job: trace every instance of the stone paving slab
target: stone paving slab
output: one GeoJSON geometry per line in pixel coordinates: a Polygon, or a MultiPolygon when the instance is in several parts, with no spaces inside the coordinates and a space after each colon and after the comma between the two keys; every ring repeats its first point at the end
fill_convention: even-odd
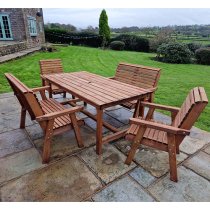
{"type": "Polygon", "coordinates": [[[206,144],[206,141],[202,139],[196,139],[189,136],[186,136],[180,146],[180,151],[181,151],[187,154],[193,154],[200,149],[206,144]]]}
{"type": "Polygon", "coordinates": [[[210,132],[207,132],[200,129],[196,127],[192,127],[190,134],[190,137],[197,139],[203,140],[207,143],[210,143],[210,132]]]}
{"type": "MultiPolygon", "coordinates": [[[[52,138],[51,147],[50,161],[57,159],[59,159],[79,151],[80,150],[85,149],[83,148],[79,148],[76,140],[75,135],[73,130],[70,130],[66,132],[55,136],[52,138]]],[[[81,126],[80,129],[81,135],[84,142],[85,147],[88,147],[95,144],[96,142],[95,132],[90,128],[87,126],[81,126]]],[[[43,148],[43,138],[39,139],[34,141],[35,145],[42,154],[43,148]]]]}
{"type": "Polygon", "coordinates": [[[12,92],[8,92],[10,93],[4,93],[0,94],[0,99],[11,97],[14,97],[14,93],[12,92]]]}
{"type": "Polygon", "coordinates": [[[203,152],[200,152],[192,158],[188,160],[184,163],[184,167],[185,166],[196,172],[198,174],[204,177],[210,181],[210,155],[207,154],[203,152]]]}
{"type": "MultiPolygon", "coordinates": [[[[158,150],[142,145],[139,146],[141,147],[137,151],[134,157],[134,160],[147,171],[156,177],[159,177],[163,175],[169,171],[169,160],[168,153],[163,151],[158,150]]],[[[130,150],[131,146],[131,142],[127,140],[123,139],[123,140],[116,142],[115,144],[123,153],[127,155],[130,150]]],[[[177,164],[181,162],[187,158],[188,157],[186,154],[179,152],[181,153],[177,155],[177,164]]]]}
{"type": "MultiPolygon", "coordinates": [[[[147,171],[151,173],[153,176],[158,177],[162,176],[163,175],[169,171],[169,156],[167,152],[162,151],[151,148],[145,146],[145,147],[139,150],[139,152],[137,152],[134,159],[135,159],[135,161],[147,171]]],[[[177,154],[177,164],[185,160],[188,156],[180,152],[180,154],[177,154]]]]}
{"type": "Polygon", "coordinates": [[[41,156],[35,148],[31,148],[22,152],[17,153],[10,156],[5,157],[0,159],[0,172],[1,170],[0,177],[0,184],[4,182],[20,176],[25,174],[36,169],[46,166],[42,164],[41,156]]]}
{"type": "Polygon", "coordinates": [[[21,107],[15,96],[11,97],[1,98],[0,101],[1,106],[0,107],[0,114],[10,114],[19,113],[21,111],[21,107]]]}
{"type": "Polygon", "coordinates": [[[79,159],[75,157],[68,157],[56,163],[44,168],[25,175],[20,178],[16,180],[12,181],[5,185],[0,189],[1,199],[3,202],[7,201],[67,201],[81,201],[85,199],[91,195],[101,187],[101,183],[79,159]]]}
{"type": "Polygon", "coordinates": [[[25,131],[21,129],[17,129],[19,130],[15,130],[3,133],[0,134],[0,158],[10,154],[22,151],[28,149],[32,147],[32,145],[25,131]]]}
{"type": "Polygon", "coordinates": [[[121,122],[126,125],[127,124],[129,124],[129,117],[130,119],[133,115],[133,111],[132,113],[130,110],[123,108],[119,109],[113,110],[112,111],[108,111],[107,114],[114,118],[115,118],[121,122]]]}
{"type": "Polygon", "coordinates": [[[94,201],[99,202],[151,202],[155,200],[139,185],[134,182],[130,177],[127,176],[114,182],[110,185],[92,197],[94,201]]]}
{"type": "MultiPolygon", "coordinates": [[[[85,118],[84,120],[86,125],[88,126],[96,132],[96,123],[93,119],[89,118],[85,118]]],[[[104,134],[110,131],[106,128],[104,127],[103,126],[102,133],[104,134]]]]}
{"type": "Polygon", "coordinates": [[[131,172],[128,174],[140,184],[144,187],[146,188],[153,183],[156,179],[156,178],[142,168],[140,167],[135,168],[132,172],[131,172]]]}
{"type": "Polygon", "coordinates": [[[31,139],[31,140],[35,141],[33,140],[39,139],[44,137],[44,134],[42,129],[39,124],[34,124],[30,126],[28,126],[25,128],[27,132],[31,139]]]}
{"type": "MultiPolygon", "coordinates": [[[[6,115],[0,114],[0,133],[6,132],[9,131],[16,129],[18,129],[20,126],[20,113],[16,113],[18,114],[6,115]]],[[[31,125],[35,122],[31,121],[31,120],[27,115],[26,117],[26,127],[27,125],[31,125]]]]}
{"type": "Polygon", "coordinates": [[[125,164],[124,163],[124,162],[126,158],[122,153],[113,146],[109,144],[104,144],[102,148],[102,155],[100,156],[97,155],[95,146],[87,149],[81,152],[79,155],[87,164],[97,175],[99,177],[106,183],[108,183],[112,181],[123,174],[127,172],[136,166],[137,165],[133,163],[129,166],[125,164]]]}
{"type": "Polygon", "coordinates": [[[152,186],[148,188],[148,189],[153,196],[160,201],[168,202],[172,201],[181,202],[194,202],[192,201],[201,202],[209,202],[210,200],[210,182],[190,170],[186,168],[182,166],[178,168],[178,182],[172,182],[169,178],[169,174],[158,182],[152,186]]]}
{"type": "Polygon", "coordinates": [[[204,149],[204,152],[208,153],[210,156],[210,145],[204,149]]]}

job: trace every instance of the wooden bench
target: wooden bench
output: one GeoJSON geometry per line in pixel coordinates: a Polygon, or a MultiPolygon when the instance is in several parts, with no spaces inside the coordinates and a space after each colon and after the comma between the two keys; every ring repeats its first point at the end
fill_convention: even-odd
{"type": "Polygon", "coordinates": [[[170,177],[171,180],[176,182],[177,179],[176,153],[179,154],[179,147],[185,136],[190,134],[190,130],[197,119],[204,109],[208,103],[208,100],[204,88],[200,87],[196,87],[190,91],[185,101],[180,108],[173,107],[154,104],[155,103],[142,102],[142,106],[148,107],[149,111],[144,119],[134,118],[130,119],[131,126],[128,130],[125,139],[133,141],[129,154],[126,160],[126,164],[130,164],[135,154],[136,150],[139,146],[141,144],[155,148],[169,153],[170,177]],[[151,117],[155,109],[159,109],[171,112],[172,124],[170,125],[161,124],[160,122],[151,121],[151,117]]]}
{"type": "MultiPolygon", "coordinates": [[[[125,63],[119,63],[115,75],[116,76],[109,78],[119,81],[142,88],[147,89],[152,89],[156,90],[161,70],[158,68],[149,67],[125,63]]],[[[129,109],[131,109],[135,108],[137,101],[138,100],[133,100],[135,101],[126,102],[122,104],[121,105],[129,109]]],[[[148,99],[146,99],[150,102],[154,102],[154,91],[148,99]]]]}
{"type": "MultiPolygon", "coordinates": [[[[26,110],[30,115],[32,120],[36,120],[41,127],[45,135],[44,140],[43,154],[42,159],[43,157],[43,163],[48,163],[50,156],[50,145],[52,136],[59,134],[66,131],[70,129],[74,129],[77,141],[79,147],[83,147],[83,142],[80,134],[79,125],[85,124],[83,121],[76,117],[75,113],[80,111],[84,108],[78,107],[66,108],[61,104],[52,98],[48,99],[45,94],[45,90],[49,90],[50,86],[45,86],[43,87],[30,89],[25,85],[21,82],[14,76],[12,74],[6,73],[5,75],[16,96],[22,107],[21,112],[20,128],[25,128],[26,110]],[[42,100],[38,101],[36,93],[39,92],[41,96],[42,100]]],[[[64,103],[69,103],[69,101],[65,101],[64,103]]],[[[75,98],[71,100],[76,100],[75,98]]]]}
{"type": "MultiPolygon", "coordinates": [[[[44,75],[58,73],[63,73],[63,69],[61,59],[49,59],[47,60],[41,60],[39,61],[40,67],[40,71],[41,75],[42,83],[43,86],[48,85],[45,80],[44,80],[42,76],[44,75]]],[[[63,93],[63,96],[65,99],[66,95],[66,91],[65,91],[54,85],[51,86],[52,92],[52,94],[59,94],[63,93]]]]}

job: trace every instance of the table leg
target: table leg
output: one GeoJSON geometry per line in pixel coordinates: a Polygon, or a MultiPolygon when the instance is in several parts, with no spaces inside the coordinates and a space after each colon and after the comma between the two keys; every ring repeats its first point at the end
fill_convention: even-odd
{"type": "Polygon", "coordinates": [[[96,152],[98,155],[102,154],[102,137],[103,121],[103,110],[97,109],[97,123],[96,138],[96,152]]]}

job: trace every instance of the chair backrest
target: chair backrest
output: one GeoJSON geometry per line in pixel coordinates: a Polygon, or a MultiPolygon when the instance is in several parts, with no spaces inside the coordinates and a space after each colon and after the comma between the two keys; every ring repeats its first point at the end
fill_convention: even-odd
{"type": "Polygon", "coordinates": [[[63,69],[61,59],[51,59],[47,60],[41,60],[39,61],[41,74],[43,75],[46,74],[59,73],[63,73],[63,69]]]}
{"type": "Polygon", "coordinates": [[[158,68],[149,67],[138,65],[123,63],[119,63],[118,67],[117,68],[116,73],[114,78],[118,81],[119,81],[132,85],[137,86],[144,89],[153,88],[157,86],[160,75],[160,69],[158,68]]]}
{"type": "Polygon", "coordinates": [[[186,99],[182,105],[172,124],[173,126],[181,128],[190,130],[208,103],[208,99],[204,89],[203,87],[194,87],[189,93],[186,99]]]}
{"type": "Polygon", "coordinates": [[[31,89],[30,89],[19,80],[13,75],[8,73],[5,73],[5,77],[6,77],[9,83],[22,107],[28,111],[30,115],[32,120],[35,120],[36,117],[41,116],[44,114],[44,113],[36,97],[36,96],[31,89]]]}

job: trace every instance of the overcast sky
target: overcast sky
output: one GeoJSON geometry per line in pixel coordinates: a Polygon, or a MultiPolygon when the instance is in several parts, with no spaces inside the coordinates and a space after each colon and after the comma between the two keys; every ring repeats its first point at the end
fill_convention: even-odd
{"type": "MultiPolygon", "coordinates": [[[[106,10],[109,20],[109,26],[111,27],[136,26],[140,27],[149,26],[156,26],[179,25],[202,24],[210,24],[210,9],[174,9],[176,8],[170,9],[135,9],[116,9],[118,8],[113,9],[107,8],[106,10]]],[[[47,8],[43,9],[44,13],[44,19],[45,23],[52,22],[56,22],[60,23],[71,24],[79,28],[85,28],[90,25],[94,26],[94,27],[98,26],[98,22],[100,14],[102,9],[87,9],[89,8],[77,9],[72,8],[66,9],[54,9],[47,8]]]]}

